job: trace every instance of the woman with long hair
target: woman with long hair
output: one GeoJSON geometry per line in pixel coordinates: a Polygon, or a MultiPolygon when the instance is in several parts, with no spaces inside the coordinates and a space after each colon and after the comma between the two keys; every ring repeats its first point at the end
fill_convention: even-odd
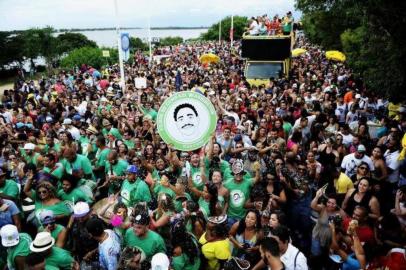
{"type": "Polygon", "coordinates": [[[370,180],[367,178],[361,178],[356,188],[348,190],[345,198],[342,204],[342,209],[348,214],[346,215],[352,216],[354,209],[358,205],[365,207],[368,211],[369,218],[376,220],[380,217],[380,206],[379,202],[376,197],[372,194],[370,190],[371,186],[370,180]]]}
{"type": "Polygon", "coordinates": [[[174,224],[171,229],[172,243],[173,250],[172,261],[172,266],[173,270],[199,270],[201,262],[200,259],[200,252],[198,243],[195,237],[186,231],[184,221],[180,220],[174,224]]]}
{"type": "Polygon", "coordinates": [[[251,265],[255,265],[259,260],[259,247],[257,244],[263,237],[260,214],[257,210],[252,209],[247,211],[245,217],[231,227],[229,234],[230,236],[230,240],[234,245],[235,249],[235,255],[240,258],[250,261],[251,265]]]}
{"type": "Polygon", "coordinates": [[[196,239],[200,239],[200,238],[205,231],[206,227],[206,220],[203,214],[199,208],[199,205],[193,201],[189,200],[184,203],[185,205],[184,211],[183,214],[184,214],[186,230],[190,233],[194,235],[196,239]]]}
{"type": "Polygon", "coordinates": [[[346,215],[345,212],[338,207],[336,198],[334,195],[330,195],[326,196],[328,201],[324,204],[319,201],[324,196],[323,191],[324,193],[323,187],[317,191],[316,195],[311,203],[311,208],[319,214],[316,224],[312,232],[312,239],[311,252],[313,259],[315,267],[321,265],[319,260],[324,260],[324,258],[328,258],[328,253],[332,238],[331,231],[329,224],[330,221],[335,222],[339,226],[343,218],[346,215]]]}
{"type": "MultiPolygon", "coordinates": [[[[51,210],[54,214],[55,219],[58,223],[61,222],[66,222],[71,213],[71,209],[63,202],[57,198],[56,193],[55,187],[49,182],[44,180],[40,182],[36,185],[35,190],[31,189],[34,176],[31,170],[28,174],[26,184],[24,187],[24,192],[26,196],[34,200],[35,206],[35,210],[34,215],[40,213],[43,209],[47,210],[51,210]]],[[[33,219],[34,224],[38,226],[38,217],[37,216],[33,219]]]]}
{"type": "Polygon", "coordinates": [[[218,203],[219,205],[222,210],[222,214],[225,214],[228,208],[229,196],[229,191],[228,189],[224,187],[223,183],[222,174],[220,170],[219,170],[214,169],[211,173],[210,178],[213,184],[217,187],[218,195],[218,203]]]}
{"type": "Polygon", "coordinates": [[[162,193],[158,195],[158,208],[152,212],[150,216],[151,218],[150,222],[150,226],[154,229],[165,239],[169,241],[170,239],[170,225],[171,219],[175,213],[175,209],[172,198],[169,194],[162,193]]]}

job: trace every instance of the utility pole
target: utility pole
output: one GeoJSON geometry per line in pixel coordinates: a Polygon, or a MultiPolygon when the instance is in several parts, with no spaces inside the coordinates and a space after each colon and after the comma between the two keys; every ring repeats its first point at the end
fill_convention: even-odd
{"type": "Polygon", "coordinates": [[[119,58],[120,76],[120,82],[123,94],[124,96],[125,90],[125,80],[123,60],[123,56],[121,40],[121,33],[119,24],[118,9],[118,0],[114,0],[115,9],[116,25],[116,32],[118,39],[117,41],[119,58]]]}

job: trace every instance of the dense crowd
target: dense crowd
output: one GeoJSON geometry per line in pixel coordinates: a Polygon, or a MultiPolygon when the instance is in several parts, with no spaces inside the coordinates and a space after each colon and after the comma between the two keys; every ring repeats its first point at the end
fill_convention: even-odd
{"type": "Polygon", "coordinates": [[[296,44],[308,52],[293,60],[293,66],[288,78],[270,78],[268,85],[250,86],[243,75],[244,62],[239,56],[240,44],[210,42],[187,44],[158,49],[172,56],[149,66],[148,58],[139,52],[134,55],[134,64],[125,66],[126,84],[124,90],[120,87],[118,65],[97,69],[86,65],[32,82],[20,77],[13,88],[4,92],[0,109],[0,233],[1,239],[0,266],[9,269],[170,269],[178,270],[267,269],[375,269],[383,265],[393,269],[405,269],[406,183],[406,161],[401,142],[406,129],[406,108],[375,95],[343,63],[328,61],[321,49],[308,43],[300,34],[296,44]],[[211,100],[218,113],[217,129],[203,149],[189,152],[178,151],[161,139],[156,128],[157,111],[164,100],[177,91],[197,91],[211,100]],[[216,53],[222,61],[208,65],[199,63],[199,55],[207,52],[216,53]],[[135,89],[134,78],[146,78],[146,89],[135,89]]]}
{"type": "Polygon", "coordinates": [[[280,35],[289,35],[295,27],[294,19],[290,11],[285,14],[281,19],[278,14],[274,15],[271,19],[267,14],[260,16],[255,17],[251,17],[249,21],[246,33],[250,35],[267,35],[271,36],[280,35]]]}

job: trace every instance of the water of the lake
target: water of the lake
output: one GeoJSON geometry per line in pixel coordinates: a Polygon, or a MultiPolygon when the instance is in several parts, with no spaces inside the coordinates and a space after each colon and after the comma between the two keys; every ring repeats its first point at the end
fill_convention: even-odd
{"type": "MultiPolygon", "coordinates": [[[[117,35],[115,30],[98,30],[94,31],[79,31],[83,34],[88,37],[87,38],[96,42],[98,46],[111,47],[116,46],[117,42],[117,35]]],[[[159,30],[151,30],[151,36],[152,38],[156,37],[160,38],[172,36],[173,37],[178,36],[183,38],[184,40],[192,38],[196,38],[200,36],[200,34],[207,31],[207,29],[161,29],[159,30]]],[[[146,43],[148,36],[148,29],[129,29],[121,31],[128,33],[132,37],[136,37],[141,38],[146,43]]]]}

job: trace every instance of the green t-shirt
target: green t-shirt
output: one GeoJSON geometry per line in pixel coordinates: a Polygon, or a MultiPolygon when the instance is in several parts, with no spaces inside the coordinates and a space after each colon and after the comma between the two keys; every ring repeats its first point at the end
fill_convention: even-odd
{"type": "MultiPolygon", "coordinates": [[[[174,200],[174,204],[176,212],[179,213],[183,211],[183,207],[182,202],[181,200],[176,200],[176,197],[174,200]]],[[[189,193],[184,192],[186,193],[182,194],[187,198],[188,202],[190,200],[192,200],[192,198],[189,193]]]]}
{"type": "Polygon", "coordinates": [[[123,140],[123,142],[127,147],[129,150],[133,149],[135,148],[135,144],[134,141],[130,140],[123,140]]]}
{"type": "Polygon", "coordinates": [[[238,218],[240,219],[244,217],[246,210],[244,207],[245,202],[249,199],[251,187],[253,186],[253,182],[252,178],[245,178],[245,176],[239,184],[233,180],[227,182],[223,185],[230,191],[229,201],[229,205],[227,213],[228,216],[234,218],[238,218]]]}
{"type": "Polygon", "coordinates": [[[199,167],[195,167],[191,165],[190,168],[190,173],[191,177],[194,187],[195,187],[200,191],[202,191],[204,187],[204,183],[201,174],[201,169],[199,165],[199,167]]]}
{"type": "MultiPolygon", "coordinates": [[[[65,227],[59,224],[57,224],[56,223],[55,228],[51,233],[52,238],[54,238],[56,242],[57,241],[58,235],[62,232],[65,227]]],[[[38,230],[40,232],[46,231],[44,230],[46,229],[42,226],[40,226],[38,230]]]]}
{"type": "Polygon", "coordinates": [[[92,204],[93,200],[92,198],[91,198],[80,189],[78,188],[74,188],[71,192],[67,193],[63,190],[62,189],[58,191],[57,196],[63,201],[68,201],[73,202],[75,203],[80,201],[85,202],[89,203],[87,204],[92,204]]]}
{"type": "Polygon", "coordinates": [[[152,256],[159,252],[166,253],[166,249],[164,241],[162,237],[157,233],[153,231],[148,230],[145,237],[141,239],[134,233],[134,228],[128,228],[125,234],[123,246],[137,247],[143,250],[148,260],[152,259],[152,256]]]}
{"type": "Polygon", "coordinates": [[[54,146],[50,147],[47,143],[44,147],[43,150],[44,154],[49,154],[47,153],[51,150],[55,150],[58,154],[61,150],[61,147],[59,143],[55,143],[54,146]]]}
{"type": "Polygon", "coordinates": [[[19,256],[24,257],[30,254],[31,253],[30,248],[29,248],[32,241],[31,237],[28,234],[24,233],[19,233],[20,240],[18,244],[16,246],[7,248],[7,263],[8,269],[12,270],[15,269],[15,258],[19,256]]]}
{"type": "MultiPolygon", "coordinates": [[[[219,168],[221,172],[223,180],[223,182],[225,182],[233,179],[233,175],[232,177],[230,166],[228,162],[224,160],[220,160],[219,168]]],[[[209,160],[206,156],[205,161],[205,168],[207,180],[209,177],[210,169],[211,165],[209,160]]]]}
{"type": "MultiPolygon", "coordinates": [[[[151,201],[151,196],[150,191],[148,186],[144,181],[139,178],[138,177],[135,183],[135,187],[130,191],[129,198],[129,206],[133,206],[138,203],[141,202],[147,202],[147,203],[151,201]]],[[[123,183],[122,192],[124,189],[124,185],[123,183]]],[[[128,182],[127,180],[124,182],[128,182]]]]}
{"type": "MultiPolygon", "coordinates": [[[[193,265],[189,259],[188,255],[187,255],[184,253],[183,253],[179,256],[173,256],[172,259],[172,268],[175,270],[198,270],[200,267],[201,262],[199,256],[197,256],[194,258],[193,265]]],[[[197,249],[199,246],[196,240],[194,238],[194,236],[192,236],[193,241],[197,249]]]]}
{"type": "MultiPolygon", "coordinates": [[[[106,176],[124,176],[128,167],[128,162],[122,159],[119,159],[115,165],[111,165],[108,161],[105,164],[105,170],[106,176]]],[[[109,194],[116,192],[121,189],[122,180],[118,180],[111,182],[109,185],[109,194]]]]}
{"type": "Polygon", "coordinates": [[[146,108],[142,107],[141,108],[141,109],[144,115],[148,115],[153,121],[156,121],[157,113],[158,112],[153,109],[151,109],[147,110],[146,108]]]}
{"type": "Polygon", "coordinates": [[[97,167],[106,166],[107,161],[107,157],[111,150],[109,148],[105,148],[102,150],[98,149],[96,155],[96,162],[95,166],[97,167]]]}
{"type": "Polygon", "coordinates": [[[71,270],[74,260],[69,251],[63,249],[55,246],[53,246],[52,249],[51,253],[45,260],[46,265],[57,267],[62,270],[71,270]]]}
{"type": "Polygon", "coordinates": [[[89,150],[89,145],[91,145],[91,143],[89,137],[81,135],[79,139],[80,148],[81,150],[81,154],[82,154],[87,157],[90,151],[89,150]]]}
{"type": "Polygon", "coordinates": [[[114,175],[115,176],[122,176],[126,174],[126,171],[129,165],[128,166],[128,162],[122,159],[119,159],[115,165],[111,165],[110,162],[107,161],[105,164],[105,169],[106,175],[110,176],[114,175]]]}
{"type": "Polygon", "coordinates": [[[199,198],[198,203],[199,207],[206,219],[211,216],[210,209],[210,203],[203,199],[204,198],[199,198]]]}
{"type": "Polygon", "coordinates": [[[23,148],[20,148],[20,151],[21,155],[28,164],[31,163],[35,165],[37,165],[37,160],[40,155],[40,154],[35,152],[32,156],[27,155],[27,154],[23,148]]]}
{"type": "Polygon", "coordinates": [[[2,187],[0,187],[0,194],[2,193],[15,199],[17,199],[19,196],[19,189],[17,184],[15,181],[7,179],[6,181],[5,179],[5,185],[2,187]]]}
{"type": "Polygon", "coordinates": [[[57,163],[54,168],[44,167],[43,170],[45,173],[49,173],[50,174],[59,180],[61,179],[64,173],[64,168],[62,164],[61,163],[57,163]]]}
{"type": "Polygon", "coordinates": [[[92,180],[95,180],[95,176],[94,176],[90,160],[85,156],[79,154],[78,153],[76,158],[73,162],[69,162],[67,159],[63,159],[60,163],[64,166],[66,174],[67,173],[71,175],[74,170],[82,170],[85,176],[86,175],[91,175],[92,180]]]}
{"type": "Polygon", "coordinates": [[[53,205],[47,206],[48,205],[43,205],[41,201],[37,198],[36,192],[33,189],[32,192],[35,203],[35,206],[36,216],[39,217],[40,212],[44,210],[51,210],[54,214],[56,216],[61,215],[68,216],[71,214],[72,210],[62,201],[59,202],[53,205]]]}

